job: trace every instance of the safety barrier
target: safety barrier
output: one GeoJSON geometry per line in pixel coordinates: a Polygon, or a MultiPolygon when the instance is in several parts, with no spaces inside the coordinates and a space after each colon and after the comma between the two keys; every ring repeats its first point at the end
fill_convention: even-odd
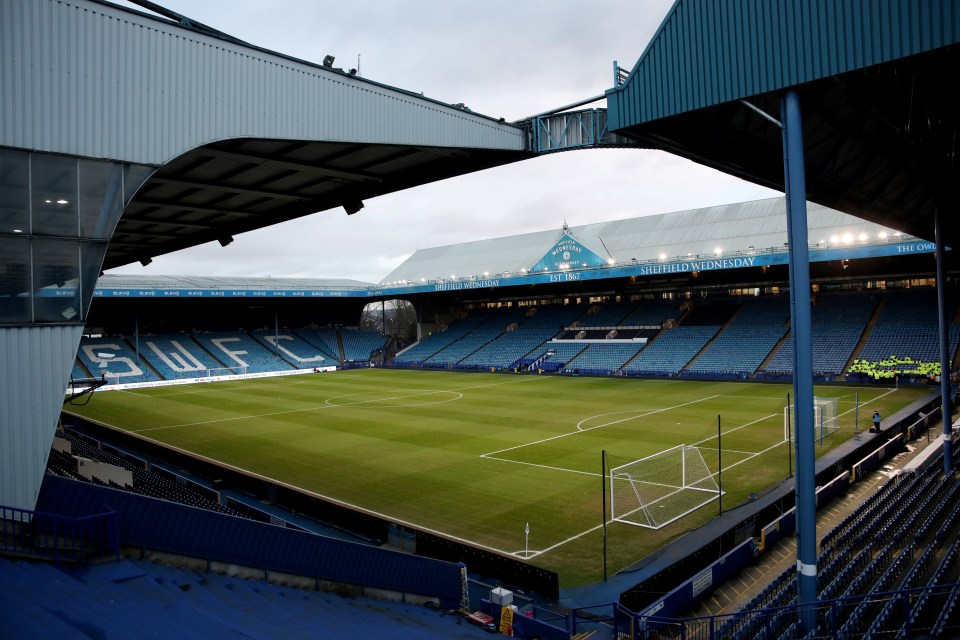
{"type": "Polygon", "coordinates": [[[906,438],[904,434],[897,434],[874,451],[857,462],[853,464],[851,471],[853,481],[857,480],[869,473],[877,469],[881,464],[885,460],[904,449],[906,438]]]}
{"type": "Polygon", "coordinates": [[[688,609],[701,598],[718,586],[734,576],[743,568],[754,562],[759,549],[752,539],[744,541],[703,570],[681,584],[638,614],[639,619],[646,630],[658,630],[664,623],[664,619],[669,619],[688,609]]]}
{"type": "Polygon", "coordinates": [[[53,560],[58,563],[64,561],[84,563],[100,558],[119,555],[118,514],[105,506],[100,512],[85,516],[71,517],[10,507],[0,506],[0,549],[3,553],[35,556],[53,560]]]}
{"type": "Polygon", "coordinates": [[[305,533],[64,478],[47,475],[42,486],[38,503],[50,511],[68,516],[98,511],[108,504],[114,508],[120,532],[119,541],[125,546],[263,570],[265,578],[275,571],[333,583],[372,588],[439,598],[443,606],[458,607],[461,595],[461,567],[456,564],[305,533]]]}

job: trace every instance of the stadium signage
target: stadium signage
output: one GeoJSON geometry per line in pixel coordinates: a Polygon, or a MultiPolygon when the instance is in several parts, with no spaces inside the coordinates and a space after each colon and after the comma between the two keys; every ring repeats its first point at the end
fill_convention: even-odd
{"type": "Polygon", "coordinates": [[[756,256],[751,257],[731,258],[680,262],[676,263],[653,265],[644,265],[639,267],[639,275],[654,275],[672,273],[682,273],[700,271],[751,267],[755,266],[756,256]]]}
{"type": "MultiPolygon", "coordinates": [[[[239,298],[262,297],[274,298],[283,297],[358,297],[381,294],[383,291],[355,290],[309,290],[305,289],[287,290],[264,290],[260,289],[246,290],[200,289],[137,289],[99,288],[94,291],[94,296],[100,298],[135,297],[214,298],[224,298],[228,297],[239,298]]],[[[76,290],[71,288],[45,290],[41,295],[57,297],[71,297],[76,295],[76,290]]]]}
{"type": "Polygon", "coordinates": [[[470,289],[476,289],[494,287],[500,287],[500,279],[481,279],[479,280],[462,282],[438,283],[434,285],[434,291],[446,291],[470,289]]]}
{"type": "MultiPolygon", "coordinates": [[[[343,289],[302,288],[294,289],[186,289],[98,287],[93,295],[98,298],[125,298],[140,297],[163,298],[277,298],[288,297],[311,298],[347,298],[380,297],[426,293],[621,278],[665,275],[787,264],[787,251],[759,251],[755,254],[724,257],[710,257],[664,262],[652,260],[636,263],[610,265],[603,261],[592,267],[575,266],[557,267],[541,265],[525,274],[506,274],[493,278],[436,281],[413,285],[343,289]]],[[[935,244],[928,241],[912,240],[903,242],[880,243],[862,246],[830,246],[811,248],[809,257],[812,263],[834,260],[859,259],[929,253],[935,252],[935,244]]],[[[591,250],[564,233],[543,258],[560,258],[559,262],[572,265],[574,256],[581,257],[591,250]],[[564,260],[564,254],[570,254],[570,260],[564,260]]],[[[79,295],[75,286],[41,288],[39,296],[65,298],[79,295]]]]}
{"type": "Polygon", "coordinates": [[[918,253],[935,251],[935,243],[918,243],[899,245],[897,247],[897,253],[907,253],[916,252],[918,253]]]}
{"type": "Polygon", "coordinates": [[[588,268],[595,268],[606,266],[610,256],[603,257],[596,252],[603,249],[592,250],[575,238],[565,225],[562,233],[545,255],[531,268],[531,272],[554,271],[588,268]]]}

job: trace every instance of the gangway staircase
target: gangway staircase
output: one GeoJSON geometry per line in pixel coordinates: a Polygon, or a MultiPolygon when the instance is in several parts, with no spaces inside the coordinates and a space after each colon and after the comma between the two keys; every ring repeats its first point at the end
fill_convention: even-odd
{"type": "Polygon", "coordinates": [[[848,372],[853,363],[858,359],[860,354],[865,346],[887,302],[887,298],[880,299],[862,332],[860,338],[843,368],[844,373],[848,372]]]}

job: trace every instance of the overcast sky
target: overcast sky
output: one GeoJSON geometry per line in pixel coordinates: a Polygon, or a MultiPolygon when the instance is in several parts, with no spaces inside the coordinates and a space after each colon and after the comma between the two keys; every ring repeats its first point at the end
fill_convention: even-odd
{"type": "MultiPolygon", "coordinates": [[[[513,121],[600,94],[613,85],[613,60],[631,69],[666,14],[673,0],[593,0],[587,3],[564,0],[354,0],[335,3],[316,0],[159,0],[159,4],[250,43],[319,64],[327,53],[336,56],[335,66],[357,67],[364,77],[450,103],[462,102],[476,112],[513,121]]],[[[136,263],[109,272],[133,274],[350,278],[377,283],[416,249],[562,227],[565,219],[571,226],[769,197],[780,194],[661,152],[606,148],[554,154],[367,200],[361,213],[347,217],[341,207],[238,236],[226,249],[215,242],[156,258],[147,268],[136,263]]]]}

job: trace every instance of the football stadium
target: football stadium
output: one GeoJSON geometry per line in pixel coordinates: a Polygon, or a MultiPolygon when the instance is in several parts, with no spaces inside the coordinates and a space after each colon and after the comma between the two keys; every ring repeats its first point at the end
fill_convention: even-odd
{"type": "Polygon", "coordinates": [[[471,638],[490,634],[549,639],[954,637],[960,629],[960,490],[953,442],[960,314],[955,146],[958,97],[944,86],[959,63],[960,3],[756,2],[678,0],[632,69],[614,68],[614,85],[602,97],[517,122],[491,118],[333,67],[258,48],[149,2],[136,2],[152,15],[97,0],[0,0],[1,92],[5,113],[34,109],[43,91],[26,89],[86,74],[104,79],[74,105],[36,111],[36,123],[0,118],[0,249],[4,257],[0,309],[0,461],[0,594],[7,630],[16,636],[74,638],[178,637],[471,638]],[[778,190],[786,196],[470,240],[417,250],[376,282],[340,278],[119,275],[103,271],[215,240],[227,247],[235,235],[332,208],[354,214],[376,196],[548,154],[601,147],[661,149],[778,190]],[[154,91],[184,95],[204,116],[159,137],[143,134],[139,115],[122,106],[154,91]],[[77,33],[104,38],[125,54],[109,65],[85,50],[77,33]],[[351,105],[330,117],[304,118],[298,99],[351,105]],[[266,119],[252,116],[263,107],[256,78],[265,78],[277,95],[266,119]],[[159,46],[164,73],[147,74],[141,55],[159,46]],[[211,69],[234,81],[200,82],[211,69]],[[606,108],[579,109],[602,98],[606,108]]]}

